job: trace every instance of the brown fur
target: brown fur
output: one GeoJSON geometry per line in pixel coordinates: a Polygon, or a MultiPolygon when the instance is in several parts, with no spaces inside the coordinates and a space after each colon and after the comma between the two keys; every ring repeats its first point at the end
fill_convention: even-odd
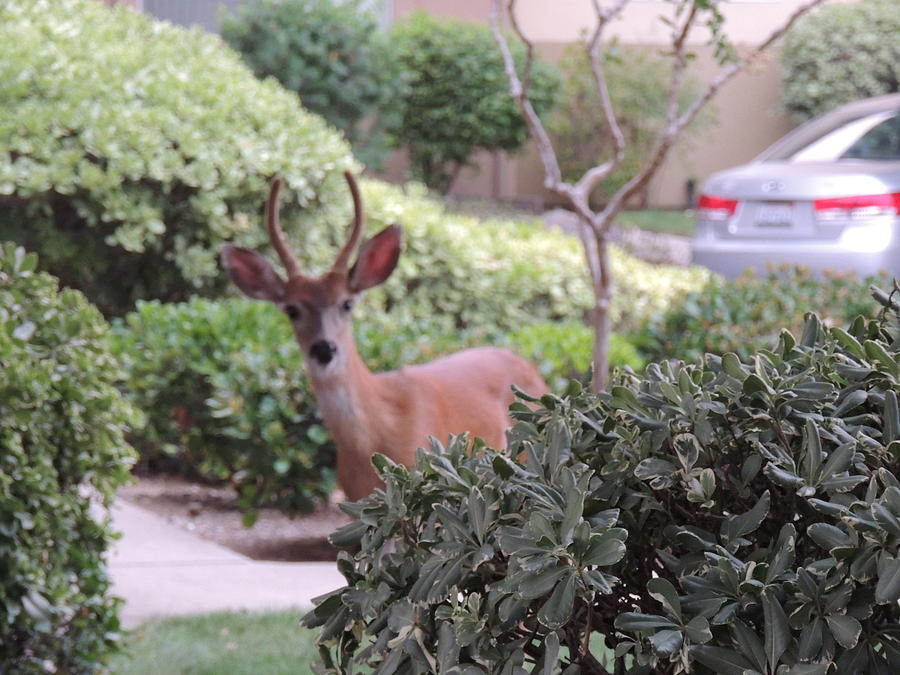
{"type": "Polygon", "coordinates": [[[268,207],[270,236],[291,275],[285,282],[257,252],[228,245],[223,250],[223,261],[236,284],[250,297],[272,301],[291,317],[295,336],[307,359],[309,373],[320,410],[337,447],[338,480],[348,499],[359,500],[381,484],[370,461],[376,451],[407,467],[413,463],[417,448],[427,447],[430,436],[445,444],[451,434],[469,433],[496,448],[505,447],[505,431],[511,424],[507,411],[514,398],[512,384],[537,397],[548,391],[534,365],[507,350],[487,347],[467,349],[422,365],[407,366],[395,371],[373,374],[365,365],[357,352],[353,337],[349,308],[359,293],[384,281],[392,272],[399,256],[401,229],[391,225],[361,246],[356,263],[349,270],[343,261],[352,253],[350,243],[357,241],[362,222],[360,198],[352,177],[348,177],[357,212],[353,234],[338,259],[340,263],[318,279],[302,275],[284,242],[277,220],[277,200],[281,182],[273,181],[268,207]],[[325,340],[337,346],[332,358],[323,363],[312,357],[314,344],[325,340]]]}

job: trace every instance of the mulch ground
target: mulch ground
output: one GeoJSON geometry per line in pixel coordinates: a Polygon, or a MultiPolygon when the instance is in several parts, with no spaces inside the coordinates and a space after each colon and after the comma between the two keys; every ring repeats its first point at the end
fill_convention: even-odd
{"type": "Polygon", "coordinates": [[[243,526],[241,513],[237,508],[235,491],[230,488],[192,483],[178,477],[157,476],[138,478],[136,484],[119,489],[119,497],[157,514],[177,526],[256,560],[283,561],[335,561],[337,551],[327,540],[327,536],[351,520],[337,508],[337,500],[317,508],[313,513],[301,516],[289,516],[275,509],[261,509],[256,523],[250,528],[243,526]]]}

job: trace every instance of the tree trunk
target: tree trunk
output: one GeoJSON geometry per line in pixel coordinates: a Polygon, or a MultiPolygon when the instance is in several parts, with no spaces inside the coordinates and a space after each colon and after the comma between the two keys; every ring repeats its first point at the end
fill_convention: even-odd
{"type": "Polygon", "coordinates": [[[593,237],[593,246],[585,247],[589,260],[594,298],[594,305],[591,318],[594,337],[592,360],[593,371],[591,389],[596,394],[606,389],[609,373],[609,349],[611,326],[610,314],[613,291],[613,277],[611,268],[608,241],[605,229],[601,229],[599,233],[588,227],[586,232],[583,228],[584,237],[593,237]]]}

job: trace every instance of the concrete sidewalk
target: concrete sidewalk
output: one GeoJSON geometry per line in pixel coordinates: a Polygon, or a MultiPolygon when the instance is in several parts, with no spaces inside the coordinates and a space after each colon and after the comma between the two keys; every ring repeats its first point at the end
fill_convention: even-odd
{"type": "Polygon", "coordinates": [[[309,609],[313,598],[345,585],[344,579],[331,562],[292,563],[255,561],[209,541],[199,538],[167,522],[158,516],[119,498],[112,511],[114,529],[122,533],[122,538],[113,545],[109,564],[113,594],[126,600],[120,616],[125,628],[132,628],[149,619],[166,616],[196,614],[224,610],[242,610],[309,609]]]}

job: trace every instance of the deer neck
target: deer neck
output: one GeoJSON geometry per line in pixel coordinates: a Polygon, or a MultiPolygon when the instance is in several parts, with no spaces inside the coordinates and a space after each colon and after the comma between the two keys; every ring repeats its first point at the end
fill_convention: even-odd
{"type": "Polygon", "coordinates": [[[373,408],[378,398],[379,383],[376,376],[369,370],[356,350],[355,344],[345,351],[346,357],[337,369],[329,370],[310,368],[310,374],[314,393],[325,424],[336,443],[339,452],[365,453],[369,455],[374,448],[369,447],[373,426],[378,420],[373,408]]]}

